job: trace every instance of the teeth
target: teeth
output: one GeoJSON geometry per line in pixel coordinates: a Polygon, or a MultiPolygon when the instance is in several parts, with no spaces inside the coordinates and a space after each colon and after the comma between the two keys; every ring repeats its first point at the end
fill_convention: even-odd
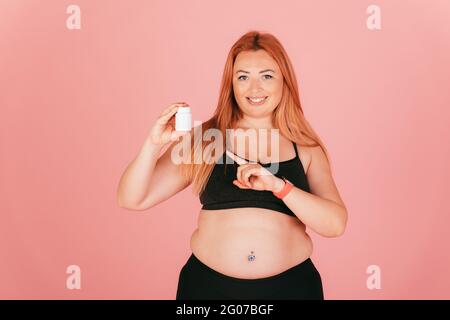
{"type": "Polygon", "coordinates": [[[249,100],[251,100],[253,102],[258,103],[264,100],[265,98],[266,97],[262,98],[249,98],[249,100]]]}

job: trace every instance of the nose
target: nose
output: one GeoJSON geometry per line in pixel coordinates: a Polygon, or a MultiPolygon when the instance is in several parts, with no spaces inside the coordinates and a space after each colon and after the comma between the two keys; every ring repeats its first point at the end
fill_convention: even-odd
{"type": "Polygon", "coordinates": [[[250,87],[249,89],[252,94],[256,94],[262,91],[261,89],[262,89],[261,81],[258,79],[252,79],[250,82],[250,87]]]}

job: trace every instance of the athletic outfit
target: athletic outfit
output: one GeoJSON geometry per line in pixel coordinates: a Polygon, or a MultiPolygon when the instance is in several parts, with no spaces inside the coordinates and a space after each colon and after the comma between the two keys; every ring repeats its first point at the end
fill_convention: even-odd
{"type": "MultiPolygon", "coordinates": [[[[277,275],[255,279],[244,279],[228,276],[218,272],[200,261],[193,253],[180,272],[176,299],[318,299],[323,300],[323,291],[321,277],[310,258],[277,275]]],[[[216,163],[204,190],[200,195],[200,201],[204,210],[215,210],[233,208],[255,207],[269,209],[295,217],[294,213],[286,206],[282,199],[277,198],[271,191],[261,191],[249,189],[241,189],[232,183],[235,179],[238,165],[224,152],[220,161],[216,163]]],[[[276,163],[258,163],[269,170],[271,165],[278,164],[277,171],[272,173],[278,177],[283,177],[290,181],[294,186],[308,192],[310,190],[304,169],[298,154],[297,145],[293,143],[296,156],[292,159],[276,163]]]]}

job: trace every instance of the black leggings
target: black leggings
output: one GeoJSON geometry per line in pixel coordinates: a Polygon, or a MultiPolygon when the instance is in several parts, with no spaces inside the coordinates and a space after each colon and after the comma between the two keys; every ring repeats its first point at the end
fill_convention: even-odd
{"type": "Polygon", "coordinates": [[[203,263],[192,253],[188,260],[180,272],[176,298],[178,300],[201,299],[272,299],[277,300],[300,299],[305,299],[324,300],[321,277],[310,258],[287,270],[276,275],[263,278],[253,279],[244,279],[228,276],[218,272],[203,263]]]}

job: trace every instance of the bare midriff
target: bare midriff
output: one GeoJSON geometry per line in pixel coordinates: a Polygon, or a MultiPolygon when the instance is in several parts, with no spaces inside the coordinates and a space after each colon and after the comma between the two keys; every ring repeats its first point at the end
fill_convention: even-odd
{"type": "Polygon", "coordinates": [[[198,227],[192,235],[190,243],[192,253],[204,264],[220,273],[233,277],[247,279],[254,279],[268,277],[281,273],[309,258],[313,250],[313,245],[310,236],[306,233],[305,226],[297,217],[293,217],[283,213],[267,209],[250,207],[252,208],[237,208],[217,210],[201,210],[198,219],[198,227]]]}

